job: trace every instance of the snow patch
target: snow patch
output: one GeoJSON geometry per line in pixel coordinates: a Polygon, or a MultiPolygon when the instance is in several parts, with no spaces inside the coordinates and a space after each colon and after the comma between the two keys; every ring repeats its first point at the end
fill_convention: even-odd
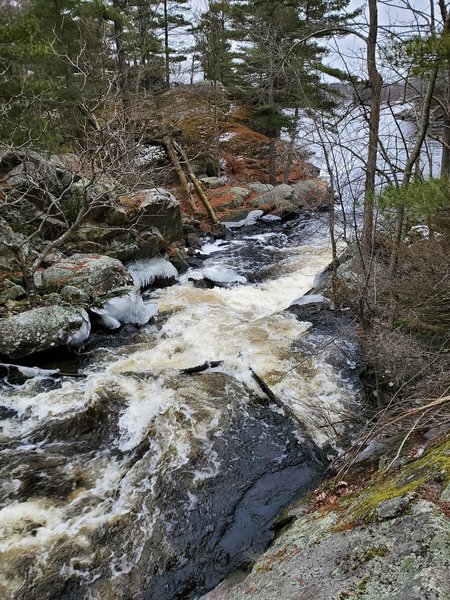
{"type": "Polygon", "coordinates": [[[233,138],[236,134],[235,132],[226,132],[222,134],[221,134],[219,138],[219,141],[222,142],[226,142],[233,138]]]}

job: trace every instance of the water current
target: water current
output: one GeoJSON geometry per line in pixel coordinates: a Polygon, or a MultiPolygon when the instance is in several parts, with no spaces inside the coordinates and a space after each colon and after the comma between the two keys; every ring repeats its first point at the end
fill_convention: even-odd
{"type": "Polygon", "coordinates": [[[229,240],[207,241],[199,256],[204,263],[182,275],[173,286],[150,290],[148,298],[158,306],[158,316],[147,326],[115,335],[98,335],[76,360],[82,377],[40,375],[17,384],[4,380],[0,388],[0,598],[20,600],[138,599],[165,600],[199,598],[232,571],[249,565],[273,538],[273,524],[283,507],[313,488],[323,476],[327,464],[321,449],[334,446],[357,399],[355,348],[350,338],[302,319],[286,309],[310,290],[331,257],[325,217],[268,223],[231,230],[229,240]],[[201,268],[220,275],[226,283],[235,272],[235,283],[204,286],[201,268]],[[260,376],[290,412],[273,403],[254,380],[252,371],[260,376]],[[208,361],[214,365],[200,372],[185,372],[208,361]]]}

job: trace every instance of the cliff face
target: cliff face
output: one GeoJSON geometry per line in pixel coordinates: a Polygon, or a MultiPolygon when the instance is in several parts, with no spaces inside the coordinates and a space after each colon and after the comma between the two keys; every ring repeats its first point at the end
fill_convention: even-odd
{"type": "Polygon", "coordinates": [[[378,440],[366,454],[367,458],[354,466],[344,480],[319,490],[306,502],[292,507],[285,513],[281,522],[293,521],[266,553],[259,558],[248,576],[235,585],[231,579],[205,596],[204,600],[329,600],[343,600],[352,598],[421,600],[450,598],[449,560],[450,552],[450,438],[448,434],[439,437],[439,430],[431,430],[420,442],[416,441],[397,461],[398,467],[387,469],[396,455],[401,439],[386,441],[378,440]]]}

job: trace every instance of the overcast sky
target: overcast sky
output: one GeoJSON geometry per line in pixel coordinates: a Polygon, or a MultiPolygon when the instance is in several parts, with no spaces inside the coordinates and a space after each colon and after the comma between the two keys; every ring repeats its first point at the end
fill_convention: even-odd
{"type": "MultiPolygon", "coordinates": [[[[399,33],[406,33],[417,30],[418,26],[422,31],[427,31],[426,19],[430,12],[430,0],[408,0],[413,11],[406,8],[407,0],[378,0],[379,41],[387,28],[392,29],[399,33]]],[[[365,67],[364,62],[365,48],[363,42],[355,36],[340,37],[330,43],[331,53],[327,61],[334,66],[344,67],[344,62],[353,69],[360,69],[362,76],[362,71],[365,67]],[[342,60],[339,55],[342,54],[342,60]]],[[[361,0],[351,0],[349,7],[353,10],[360,7],[365,9],[365,16],[358,17],[358,22],[363,22],[367,17],[367,1],[361,0]]],[[[434,2],[436,17],[440,17],[438,3],[434,2]]]]}

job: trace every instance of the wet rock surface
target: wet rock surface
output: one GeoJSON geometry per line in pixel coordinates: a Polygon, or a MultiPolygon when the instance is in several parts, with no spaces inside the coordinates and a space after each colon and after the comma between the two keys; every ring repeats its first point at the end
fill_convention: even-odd
{"type": "Polygon", "coordinates": [[[82,308],[55,306],[46,306],[21,313],[12,317],[0,319],[0,354],[10,358],[20,358],[30,354],[62,345],[72,345],[76,347],[82,344],[89,335],[90,325],[88,314],[82,308]]]}
{"type": "Polygon", "coordinates": [[[335,531],[338,521],[337,513],[313,514],[297,519],[291,526],[255,564],[251,573],[242,583],[227,590],[227,584],[205,596],[203,600],[241,600],[246,597],[252,600],[324,600],[349,598],[419,600],[444,600],[450,596],[450,580],[448,572],[448,558],[450,551],[450,532],[448,519],[438,506],[426,501],[420,501],[411,508],[410,514],[381,523],[356,527],[347,531],[335,531]]]}

